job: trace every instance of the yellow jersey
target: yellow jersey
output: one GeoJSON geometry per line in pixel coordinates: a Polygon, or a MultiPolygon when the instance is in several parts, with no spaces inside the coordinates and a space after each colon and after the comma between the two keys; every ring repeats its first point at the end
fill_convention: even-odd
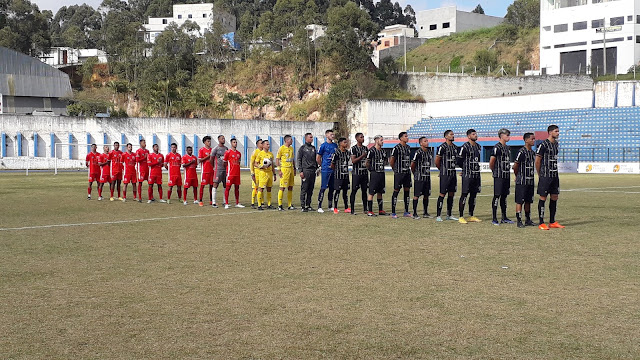
{"type": "Polygon", "coordinates": [[[293,168],[294,156],[293,148],[282,145],[279,149],[277,153],[276,158],[279,159],[281,168],[293,168]]]}
{"type": "MultiPolygon", "coordinates": [[[[261,164],[263,163],[264,159],[270,159],[273,165],[274,160],[274,156],[270,151],[266,151],[262,150],[257,155],[255,161],[256,163],[261,164]]],[[[272,167],[266,168],[261,168],[255,167],[256,171],[261,171],[271,173],[272,171],[272,167]]]]}
{"type": "Polygon", "coordinates": [[[250,164],[249,162],[250,172],[251,174],[255,174],[255,166],[254,162],[256,161],[257,154],[263,150],[255,149],[250,158],[250,164]]]}

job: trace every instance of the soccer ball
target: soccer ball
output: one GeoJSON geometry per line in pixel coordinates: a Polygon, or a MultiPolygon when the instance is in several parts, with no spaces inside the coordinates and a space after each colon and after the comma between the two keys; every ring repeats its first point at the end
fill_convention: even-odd
{"type": "Polygon", "coordinates": [[[263,168],[268,168],[272,163],[270,159],[266,158],[263,161],[263,168]]]}

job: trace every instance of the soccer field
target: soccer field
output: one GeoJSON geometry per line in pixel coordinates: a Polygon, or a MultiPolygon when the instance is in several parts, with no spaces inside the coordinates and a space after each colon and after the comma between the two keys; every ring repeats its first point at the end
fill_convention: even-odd
{"type": "MultiPolygon", "coordinates": [[[[0,330],[0,358],[363,358],[453,358],[640,359],[640,276],[638,231],[640,227],[640,175],[562,175],[558,219],[567,228],[542,231],[532,227],[518,230],[515,225],[491,226],[491,177],[485,173],[476,213],[484,222],[464,225],[451,221],[436,224],[436,220],[363,216],[358,194],[355,207],[360,215],[266,211],[201,207],[194,205],[102,201],[86,200],[86,173],[0,174],[0,330]]],[[[243,174],[242,203],[249,204],[249,174],[243,174]]],[[[387,175],[386,211],[391,212],[391,174],[387,175]]],[[[295,185],[294,205],[299,208],[299,185],[295,185]]],[[[435,215],[436,193],[430,200],[430,214],[435,215]]],[[[508,204],[510,218],[515,211],[512,194],[508,204]]],[[[272,197],[277,206],[277,188],[272,197]]],[[[532,217],[538,219],[534,203],[532,217]]],[[[317,187],[312,205],[316,208],[317,187]]]]}

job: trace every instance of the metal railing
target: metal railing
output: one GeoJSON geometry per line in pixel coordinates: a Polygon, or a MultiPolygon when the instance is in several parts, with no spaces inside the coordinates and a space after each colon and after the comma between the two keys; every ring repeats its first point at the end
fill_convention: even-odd
{"type": "Polygon", "coordinates": [[[603,162],[636,162],[640,163],[640,147],[595,147],[591,148],[582,147],[578,148],[560,148],[559,151],[558,162],[578,162],[582,161],[603,162]]]}

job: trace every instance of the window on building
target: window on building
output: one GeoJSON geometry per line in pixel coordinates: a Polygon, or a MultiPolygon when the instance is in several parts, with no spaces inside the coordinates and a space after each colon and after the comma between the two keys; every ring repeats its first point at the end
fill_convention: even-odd
{"type": "Polygon", "coordinates": [[[435,30],[437,29],[437,25],[436,24],[432,24],[429,26],[429,30],[435,30]]]}
{"type": "Polygon", "coordinates": [[[182,19],[182,15],[178,15],[178,19],[182,19]]]}
{"type": "Polygon", "coordinates": [[[423,30],[423,26],[422,27],[421,25],[420,30],[423,30]]]}
{"type": "Polygon", "coordinates": [[[167,22],[168,24],[167,19],[163,19],[162,22],[162,24],[167,24],[167,22]]]}
{"type": "Polygon", "coordinates": [[[605,0],[592,0],[593,5],[594,4],[601,3],[605,0]]]}
{"type": "Polygon", "coordinates": [[[628,36],[627,39],[628,40],[633,40],[633,37],[632,36],[628,36]]]}
{"type": "Polygon", "coordinates": [[[205,18],[207,17],[207,14],[203,14],[202,17],[205,18]]]}
{"type": "Polygon", "coordinates": [[[619,16],[621,17],[614,17],[610,18],[610,26],[624,25],[624,16],[619,16]]]}
{"type": "Polygon", "coordinates": [[[543,49],[549,49],[552,47],[548,46],[543,46],[543,49]]]}
{"type": "Polygon", "coordinates": [[[551,31],[551,26],[545,26],[542,28],[546,31],[551,31]]]}
{"type": "Polygon", "coordinates": [[[188,14],[188,18],[191,19],[192,18],[192,14],[188,14]]]}
{"type": "Polygon", "coordinates": [[[390,42],[388,41],[384,41],[384,45],[385,47],[389,47],[390,46],[390,42]]]}
{"type": "Polygon", "coordinates": [[[632,22],[633,20],[633,15],[629,15],[628,17],[627,15],[627,22],[632,22]]]}
{"type": "Polygon", "coordinates": [[[639,24],[640,24],[640,15],[636,15],[636,23],[639,24]]]}
{"type": "Polygon", "coordinates": [[[578,30],[582,30],[587,29],[587,22],[585,21],[581,21],[583,22],[577,22],[573,23],[573,29],[574,31],[578,30]]]}
{"type": "Polygon", "coordinates": [[[559,25],[554,25],[554,33],[564,32],[568,31],[568,24],[557,24],[559,25]]]}
{"type": "Polygon", "coordinates": [[[636,38],[636,43],[640,43],[640,36],[637,35],[636,38]]]}
{"type": "Polygon", "coordinates": [[[598,19],[596,20],[592,20],[591,28],[599,28],[604,26],[604,19],[598,19]]]}
{"type": "Polygon", "coordinates": [[[448,22],[446,22],[442,24],[442,28],[450,28],[450,23],[448,22]]]}

